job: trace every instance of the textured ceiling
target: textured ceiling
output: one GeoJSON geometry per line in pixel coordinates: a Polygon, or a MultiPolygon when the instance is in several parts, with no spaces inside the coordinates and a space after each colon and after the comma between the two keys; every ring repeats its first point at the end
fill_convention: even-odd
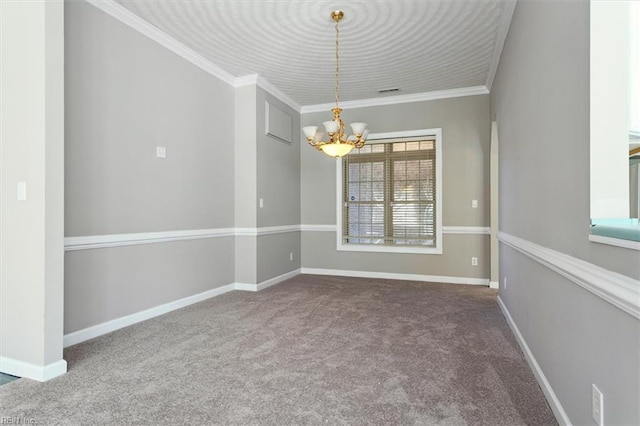
{"type": "Polygon", "coordinates": [[[311,105],[334,102],[335,45],[334,24],[329,15],[333,9],[344,10],[345,17],[340,24],[340,101],[346,101],[490,85],[504,38],[505,27],[511,16],[513,0],[462,1],[458,0],[232,0],[116,0],[119,4],[190,48],[235,77],[258,74],[266,79],[300,105],[311,105]],[[380,95],[377,90],[397,87],[401,91],[380,95]]]}

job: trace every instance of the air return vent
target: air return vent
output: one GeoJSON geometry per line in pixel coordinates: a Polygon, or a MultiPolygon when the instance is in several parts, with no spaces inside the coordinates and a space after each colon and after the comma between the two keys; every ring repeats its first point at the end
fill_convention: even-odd
{"type": "Polygon", "coordinates": [[[384,89],[380,89],[379,88],[378,93],[383,94],[383,93],[398,92],[400,91],[400,88],[386,88],[384,89]]]}

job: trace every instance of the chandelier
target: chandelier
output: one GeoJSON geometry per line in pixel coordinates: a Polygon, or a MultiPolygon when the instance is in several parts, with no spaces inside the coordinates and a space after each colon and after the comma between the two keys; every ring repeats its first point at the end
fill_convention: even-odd
{"type": "Polygon", "coordinates": [[[345,14],[341,10],[331,11],[331,17],[335,22],[336,39],[335,44],[335,56],[336,60],[335,75],[335,101],[336,105],[332,110],[334,116],[333,120],[322,122],[328,136],[329,141],[323,141],[323,132],[317,132],[318,126],[311,126],[303,127],[302,130],[310,145],[332,157],[338,158],[348,154],[354,148],[363,148],[368,132],[366,128],[367,124],[359,122],[350,124],[354,135],[348,136],[345,132],[345,125],[340,116],[342,109],[338,106],[339,98],[339,31],[338,24],[345,14]]]}

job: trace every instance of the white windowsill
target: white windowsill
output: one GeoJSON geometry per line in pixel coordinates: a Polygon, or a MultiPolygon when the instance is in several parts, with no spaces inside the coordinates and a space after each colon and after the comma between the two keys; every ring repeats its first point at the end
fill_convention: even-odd
{"type": "Polygon", "coordinates": [[[432,247],[422,247],[408,246],[404,247],[400,246],[367,245],[361,244],[338,244],[337,249],[339,251],[369,252],[388,253],[420,254],[439,255],[443,254],[442,246],[432,247]]]}
{"type": "Polygon", "coordinates": [[[640,242],[616,238],[606,237],[598,235],[589,234],[589,241],[597,243],[615,246],[630,249],[636,250],[640,251],[640,242]]]}

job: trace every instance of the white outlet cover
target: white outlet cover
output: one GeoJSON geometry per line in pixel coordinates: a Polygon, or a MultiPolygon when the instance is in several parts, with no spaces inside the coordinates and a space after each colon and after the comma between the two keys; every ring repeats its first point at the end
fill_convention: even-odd
{"type": "Polygon", "coordinates": [[[478,206],[478,200],[472,200],[472,208],[477,208],[478,206]]]}
{"type": "Polygon", "coordinates": [[[597,425],[602,426],[603,424],[603,395],[601,391],[600,391],[595,384],[592,384],[592,418],[596,421],[597,425]]]}
{"type": "Polygon", "coordinates": [[[156,152],[157,158],[166,158],[166,147],[162,147],[158,146],[156,152]]]}

